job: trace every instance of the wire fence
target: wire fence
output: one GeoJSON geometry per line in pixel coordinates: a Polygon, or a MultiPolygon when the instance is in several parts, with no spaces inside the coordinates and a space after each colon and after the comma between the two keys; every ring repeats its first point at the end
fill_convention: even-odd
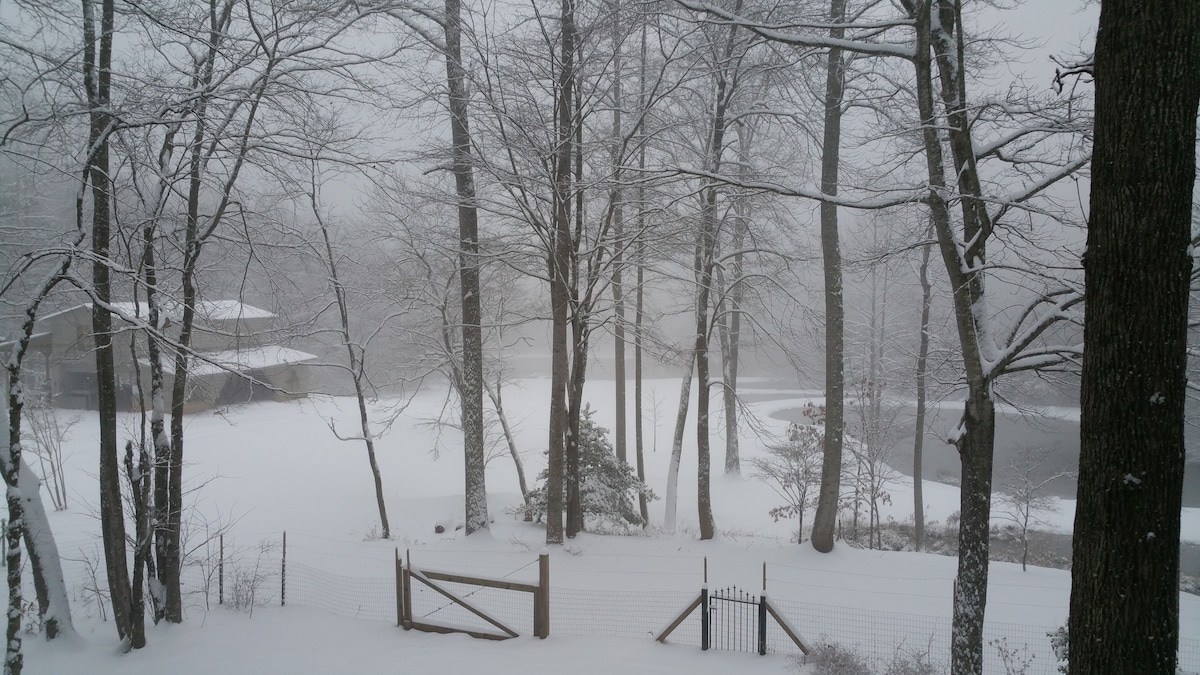
{"type": "MultiPolygon", "coordinates": [[[[227,546],[224,558],[216,546],[214,555],[193,555],[181,571],[186,611],[206,611],[222,605],[251,613],[257,606],[278,605],[308,607],[351,619],[397,623],[398,614],[395,576],[354,577],[333,573],[305,561],[311,549],[285,549],[282,537],[265,537],[245,548],[227,546]]],[[[883,672],[896,660],[923,660],[939,672],[949,672],[951,627],[950,618],[812,603],[768,594],[771,605],[799,632],[809,646],[834,645],[854,652],[875,672],[883,672]]],[[[550,635],[600,635],[654,640],[700,593],[680,590],[583,589],[550,584],[550,635]]],[[[1001,674],[1056,675],[1058,664],[1048,635],[1056,628],[988,621],[985,625],[985,672],[1001,674]]],[[[107,620],[107,586],[98,541],[62,545],[64,572],[75,612],[107,620]]],[[[523,635],[533,635],[533,604],[529,594],[452,582],[438,582],[440,586],[523,635]]],[[[445,596],[416,582],[411,589],[412,616],[422,622],[469,630],[486,630],[486,623],[445,596]]],[[[701,612],[695,611],[669,635],[670,644],[701,645],[701,612]]],[[[1179,640],[1179,673],[1200,675],[1200,640],[1179,640]]],[[[799,649],[773,620],[767,620],[767,652],[800,656],[799,649]]],[[[439,553],[434,569],[445,563],[459,569],[496,569],[480,564],[480,557],[493,552],[459,552],[455,554],[439,553]]],[[[534,554],[515,555],[512,570],[505,575],[527,581],[534,554]]]]}

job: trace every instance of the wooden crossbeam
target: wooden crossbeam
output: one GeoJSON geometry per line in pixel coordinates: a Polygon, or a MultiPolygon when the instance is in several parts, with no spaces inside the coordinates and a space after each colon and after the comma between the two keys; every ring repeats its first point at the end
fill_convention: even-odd
{"type": "MultiPolygon", "coordinates": [[[[473,606],[464,599],[442,588],[435,583],[422,571],[413,569],[409,571],[411,577],[416,579],[460,606],[507,634],[508,637],[519,637],[518,633],[473,606]]],[[[452,632],[448,630],[438,632],[452,632]]],[[[442,576],[454,576],[452,575],[438,575],[442,576]]]]}
{"type": "Polygon", "coordinates": [[[704,595],[699,595],[695,600],[691,602],[669,626],[656,637],[656,641],[665,642],[666,638],[697,608],[700,606],[704,599],[704,595]]]}
{"type": "Polygon", "coordinates": [[[764,596],[763,601],[769,614],[773,617],[784,632],[805,655],[809,655],[810,651],[808,647],[786,619],[780,614],[776,610],[764,596]]]}

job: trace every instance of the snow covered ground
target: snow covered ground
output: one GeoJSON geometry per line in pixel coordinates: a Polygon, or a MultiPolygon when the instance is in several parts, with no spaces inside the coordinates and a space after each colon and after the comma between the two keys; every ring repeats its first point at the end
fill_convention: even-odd
{"type": "MultiPolygon", "coordinates": [[[[552,599],[551,639],[526,637],[499,643],[452,635],[432,635],[395,628],[394,570],[396,553],[412,555],[414,566],[532,582],[544,534],[510,511],[520,500],[512,461],[502,451],[489,463],[487,476],[493,529],[467,539],[452,527],[461,516],[463,471],[457,431],[430,423],[446,403],[444,391],[422,391],[378,444],[393,540],[381,540],[371,478],[362,444],[337,441],[328,427],[353,428],[357,413],[349,398],[265,403],[194,415],[188,419],[186,454],[192,504],[189,543],[197,560],[217,544],[203,545],[204,531],[226,525],[227,599],[257,570],[261,579],[254,613],[215,606],[215,589],[205,599],[194,567],[185,624],[151,628],[146,650],[120,655],[113,627],[102,618],[87,560],[97,555],[95,414],[63,411],[64,418],[80,417],[66,444],[71,509],[50,516],[64,558],[81,640],[69,646],[26,641],[28,673],[381,673],[667,673],[795,673],[794,661],[785,656],[699,651],[695,622],[686,622],[665,645],[650,639],[700,591],[706,566],[710,588],[736,586],[758,594],[765,576],[768,596],[809,641],[833,638],[863,652],[920,649],[913,635],[942,636],[948,625],[955,559],[935,555],[855,550],[841,544],[828,556],[794,544],[794,522],[774,522],[767,513],[779,500],[744,464],[744,478],[722,476],[723,445],[715,438],[713,496],[718,538],[702,543],[696,537],[694,433],[690,424],[680,475],[679,531],[663,533],[663,501],[651,504],[651,529],[640,536],[584,535],[550,551],[552,599]],[[277,576],[282,533],[287,530],[288,605],[280,608],[277,576]],[[437,524],[451,524],[444,534],[434,533],[437,524]]],[[[1010,647],[1037,641],[1066,618],[1070,576],[1064,571],[994,563],[991,572],[988,613],[991,635],[1009,637],[1010,647]]],[[[505,400],[532,483],[544,465],[546,379],[527,379],[505,388],[505,400]]],[[[654,491],[663,496],[679,381],[667,379],[646,384],[647,478],[654,491]]],[[[1200,597],[1185,595],[1180,598],[1184,664],[1200,671],[1200,597]]],[[[926,481],[927,520],[942,523],[958,508],[957,488],[926,481]]],[[[776,391],[774,399],[750,405],[766,432],[782,433],[785,424],[769,418],[770,411],[802,405],[808,399],[800,392],[776,391]]],[[[599,424],[612,428],[612,381],[594,381],[586,390],[599,424]]],[[[884,516],[903,521],[911,516],[911,481],[903,476],[892,485],[884,516]]],[[[1200,509],[1184,511],[1184,540],[1200,543],[1200,509]]],[[[1070,531],[1074,503],[1062,500],[1060,513],[1048,517],[1052,529],[1070,531]]],[[[747,433],[741,443],[744,458],[760,454],[767,439],[747,433]]],[[[1054,672],[1054,665],[1037,646],[1030,672],[1054,672]]],[[[128,415],[122,420],[131,435],[138,421],[128,415]]],[[[783,646],[773,633],[772,649],[783,646]]]]}

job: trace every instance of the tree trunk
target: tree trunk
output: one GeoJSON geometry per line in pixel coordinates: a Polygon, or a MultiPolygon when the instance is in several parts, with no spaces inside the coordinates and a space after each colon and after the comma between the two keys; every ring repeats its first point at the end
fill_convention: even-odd
{"type": "Polygon", "coordinates": [[[4,675],[20,675],[23,669],[22,634],[21,620],[24,603],[22,580],[22,555],[21,546],[25,533],[24,503],[21,497],[21,484],[22,446],[20,436],[20,417],[22,406],[22,389],[19,377],[13,377],[10,369],[8,383],[9,397],[8,442],[7,457],[3,467],[6,486],[6,499],[8,518],[5,528],[5,539],[8,598],[8,606],[6,628],[6,651],[4,665],[4,675]]]}
{"type": "Polygon", "coordinates": [[[1168,675],[1176,672],[1179,631],[1178,602],[1180,511],[1185,458],[1184,425],[1187,332],[1197,108],[1200,92],[1200,4],[1191,0],[1157,3],[1151,8],[1126,0],[1106,0],[1102,5],[1095,54],[1095,133],[1090,210],[1085,266],[1086,309],[1081,398],[1081,455],[1074,531],[1070,622],[1070,667],[1072,673],[1129,672],[1168,675]]]}
{"type": "Polygon", "coordinates": [[[922,249],[922,258],[919,270],[919,278],[922,290],[922,298],[918,353],[916,367],[916,413],[913,458],[914,537],[914,550],[919,552],[924,544],[925,527],[923,496],[923,452],[927,397],[927,377],[929,342],[929,327],[932,298],[932,285],[928,276],[928,271],[932,244],[927,244],[922,249]]]}
{"type": "MultiPolygon", "coordinates": [[[[733,230],[730,243],[732,258],[730,265],[731,282],[726,283],[723,265],[716,268],[721,294],[717,321],[722,356],[723,384],[722,390],[725,425],[725,455],[724,470],[727,475],[741,475],[738,414],[738,380],[740,353],[741,321],[741,307],[745,287],[743,280],[745,254],[742,249],[749,229],[750,209],[749,197],[743,194],[735,197],[733,230]]],[[[753,131],[740,125],[737,129],[739,152],[739,179],[745,181],[750,179],[751,153],[753,131]]]]}
{"type": "Polygon", "coordinates": [[[105,305],[111,301],[110,260],[111,216],[111,188],[109,168],[108,137],[112,120],[109,112],[114,5],[112,0],[102,0],[99,37],[97,36],[93,0],[84,0],[84,79],[90,107],[89,118],[89,177],[92,199],[92,218],[93,290],[96,297],[92,307],[92,327],[96,369],[100,456],[99,464],[100,522],[113,615],[119,638],[124,641],[133,641],[132,598],[126,554],[125,525],[122,511],[116,419],[116,387],[111,314],[105,305]]]}
{"type": "Polygon", "coordinates": [[[582,484],[585,478],[582,473],[582,451],[580,445],[580,426],[583,404],[583,397],[589,340],[589,331],[586,316],[581,315],[580,303],[573,303],[576,308],[572,321],[572,353],[568,397],[567,434],[565,445],[567,505],[566,512],[566,537],[573,538],[584,529],[582,497],[582,484]]]}
{"type": "MultiPolygon", "coordinates": [[[[517,447],[514,435],[503,406],[501,385],[499,376],[497,376],[495,386],[488,386],[485,382],[485,391],[493,405],[498,420],[501,426],[503,435],[514,463],[520,490],[524,503],[529,507],[530,500],[523,462],[517,447]]],[[[526,510],[526,521],[532,521],[532,512],[526,510]]]]}
{"type": "Polygon", "coordinates": [[[688,354],[686,369],[681,383],[679,404],[673,438],[671,458],[669,462],[665,500],[664,529],[669,533],[674,533],[676,529],[676,523],[678,499],[678,476],[682,453],[682,448],[690,399],[690,392],[695,360],[695,354],[688,354]]]}
{"type": "MultiPolygon", "coordinates": [[[[834,533],[839,505],[844,426],[844,306],[837,206],[823,201],[820,206],[822,250],[825,288],[825,353],[826,413],[821,486],[813,522],[811,541],[815,550],[826,553],[834,548],[834,533]]],[[[822,193],[833,196],[837,195],[844,77],[844,67],[841,49],[831,48],[828,53],[822,155],[822,193]]],[[[845,0],[831,0],[830,21],[836,25],[845,19],[845,0]]],[[[842,39],[845,29],[836,26],[830,29],[830,38],[842,39]]]]}
{"type": "Polygon", "coordinates": [[[622,124],[622,61],[621,0],[615,0],[612,4],[613,68],[616,75],[613,82],[612,145],[612,179],[615,186],[611,192],[612,206],[612,240],[613,244],[612,275],[612,289],[614,308],[614,353],[615,405],[614,448],[619,461],[627,464],[626,370],[625,304],[623,282],[624,251],[623,220],[621,153],[623,135],[622,124]]]}
{"type": "Polygon", "coordinates": [[[992,228],[982,195],[965,101],[965,73],[962,67],[963,38],[954,0],[938,0],[922,7],[917,17],[915,62],[918,96],[930,182],[929,206],[942,257],[953,289],[955,315],[967,386],[967,399],[956,442],[961,461],[959,550],[952,644],[952,672],[970,675],[983,673],[983,629],[987,596],[989,530],[995,426],[995,404],[992,394],[993,378],[998,374],[985,364],[980,348],[993,340],[986,330],[987,305],[984,290],[987,242],[992,228]],[[945,127],[954,162],[962,221],[962,247],[950,219],[941,142],[933,102],[931,48],[937,63],[946,120],[945,127]]]}
{"type": "Polygon", "coordinates": [[[145,571],[151,555],[152,534],[150,521],[151,469],[148,448],[142,443],[137,444],[137,462],[134,461],[135,445],[132,441],[127,441],[125,452],[125,469],[130,488],[130,498],[134,523],[132,588],[132,603],[133,647],[138,648],[145,646],[145,608],[144,591],[145,571]]]}
{"type": "MultiPolygon", "coordinates": [[[[171,441],[166,432],[165,413],[165,391],[162,348],[158,336],[153,332],[146,333],[150,379],[149,384],[151,407],[150,420],[151,440],[153,448],[152,488],[149,519],[150,534],[153,541],[151,582],[149,586],[153,612],[152,619],[156,624],[165,617],[165,599],[163,592],[162,577],[158,574],[167,558],[166,545],[167,537],[163,527],[167,524],[170,466],[172,451],[171,441]]],[[[156,331],[162,326],[158,293],[157,266],[154,245],[156,226],[151,221],[143,229],[143,248],[142,273],[146,296],[148,323],[156,331]]],[[[137,382],[139,403],[143,405],[145,400],[140,374],[137,382]]]]}
{"type": "Polygon", "coordinates": [[[314,166],[313,183],[310,187],[311,208],[320,229],[324,246],[325,260],[329,273],[329,280],[334,290],[339,316],[341,339],[347,351],[347,362],[354,388],[359,415],[360,437],[364,443],[372,476],[379,515],[382,538],[389,540],[391,536],[380,472],[377,460],[373,434],[370,424],[365,377],[365,354],[363,348],[355,344],[352,337],[347,295],[339,273],[328,227],[322,214],[319,199],[319,187],[314,166]]]}
{"type": "Polygon", "coordinates": [[[574,0],[562,0],[561,5],[560,71],[557,84],[556,119],[558,149],[554,159],[553,216],[550,249],[548,253],[548,275],[550,288],[552,364],[547,477],[547,517],[546,540],[548,544],[562,543],[564,538],[563,520],[566,437],[568,422],[567,392],[569,373],[567,330],[569,317],[571,242],[571,166],[573,138],[572,127],[575,41],[574,26],[574,0]]]}
{"type": "MultiPolygon", "coordinates": [[[[646,198],[644,181],[639,181],[638,195],[637,242],[637,264],[635,299],[634,333],[635,423],[635,436],[637,475],[640,481],[645,482],[643,411],[643,335],[645,314],[644,291],[646,258],[645,229],[645,208],[646,198]]],[[[639,131],[646,112],[647,66],[647,22],[643,21],[640,42],[639,77],[639,131]]],[[[647,499],[644,491],[639,491],[639,510],[645,528],[649,524],[647,499]]],[[[639,144],[638,161],[640,174],[644,175],[646,164],[646,144],[643,138],[639,144]]]]}
{"type": "Polygon", "coordinates": [[[458,204],[459,242],[459,272],[462,330],[462,381],[459,393],[464,442],[465,500],[466,535],[489,528],[485,478],[485,447],[483,423],[482,320],[480,289],[478,221],[471,153],[471,141],[468,119],[468,95],[461,53],[461,0],[446,0],[445,9],[446,64],[451,125],[453,166],[458,204]]]}

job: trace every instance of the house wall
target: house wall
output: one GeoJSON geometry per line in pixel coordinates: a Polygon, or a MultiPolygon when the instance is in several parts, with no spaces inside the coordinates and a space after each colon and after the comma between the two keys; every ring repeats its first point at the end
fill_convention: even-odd
{"type": "MultiPolygon", "coordinates": [[[[96,409],[96,382],[90,306],[80,306],[47,317],[39,323],[39,331],[50,333],[43,346],[48,355],[48,368],[54,402],[58,407],[96,409]]],[[[149,366],[140,362],[135,369],[134,351],[140,360],[147,358],[146,335],[115,319],[114,358],[118,381],[118,409],[132,411],[140,409],[138,393],[148,411],[151,407],[149,366]]],[[[193,348],[201,352],[263,347],[274,317],[255,316],[220,319],[194,327],[193,348]]],[[[230,396],[236,399],[242,378],[230,373],[221,372],[189,377],[185,413],[211,409],[230,396]]],[[[254,376],[295,396],[305,396],[309,385],[307,366],[290,364],[271,367],[254,376]]],[[[243,400],[290,397],[276,394],[260,386],[261,391],[246,391],[243,400]]],[[[164,405],[168,405],[174,377],[169,371],[164,376],[164,405]]],[[[173,365],[173,357],[164,353],[165,365],[170,370],[173,365]]]]}

